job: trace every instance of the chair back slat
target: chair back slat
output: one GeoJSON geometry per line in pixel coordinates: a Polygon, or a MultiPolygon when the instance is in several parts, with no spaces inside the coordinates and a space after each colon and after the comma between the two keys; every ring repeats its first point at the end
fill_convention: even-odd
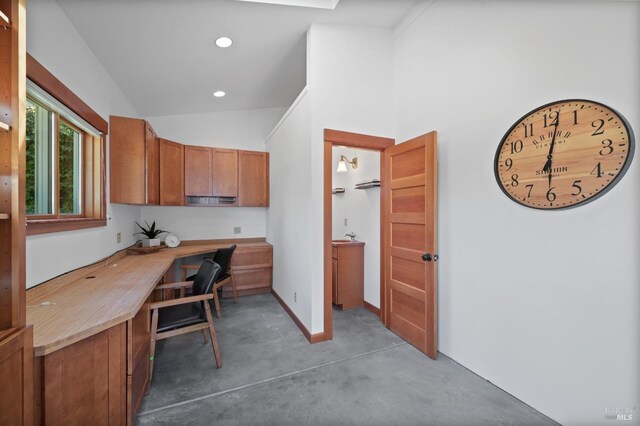
{"type": "Polygon", "coordinates": [[[213,257],[213,261],[220,265],[221,269],[220,277],[228,273],[230,267],[232,256],[237,246],[234,244],[227,248],[218,249],[213,257]]]}

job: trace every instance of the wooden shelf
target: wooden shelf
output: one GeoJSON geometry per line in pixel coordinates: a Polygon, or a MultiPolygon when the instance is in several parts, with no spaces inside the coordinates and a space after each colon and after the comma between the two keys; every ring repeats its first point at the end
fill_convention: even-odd
{"type": "Polygon", "coordinates": [[[1,121],[0,122],[0,129],[2,130],[9,131],[11,130],[11,126],[1,121]]]}
{"type": "Polygon", "coordinates": [[[0,220],[9,220],[11,216],[9,215],[11,214],[4,213],[0,213],[0,220]]]}
{"type": "Polygon", "coordinates": [[[338,194],[345,193],[345,188],[333,188],[332,190],[332,194],[338,194]]]}
{"type": "Polygon", "coordinates": [[[9,19],[7,15],[5,15],[0,9],[0,26],[6,29],[10,29],[11,28],[11,24],[9,19]]]}

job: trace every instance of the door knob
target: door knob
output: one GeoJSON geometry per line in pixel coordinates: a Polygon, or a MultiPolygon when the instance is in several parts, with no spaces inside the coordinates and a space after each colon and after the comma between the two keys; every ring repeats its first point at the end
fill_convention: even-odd
{"type": "Polygon", "coordinates": [[[425,261],[430,262],[432,259],[432,255],[430,253],[426,253],[422,255],[422,260],[425,261]]]}

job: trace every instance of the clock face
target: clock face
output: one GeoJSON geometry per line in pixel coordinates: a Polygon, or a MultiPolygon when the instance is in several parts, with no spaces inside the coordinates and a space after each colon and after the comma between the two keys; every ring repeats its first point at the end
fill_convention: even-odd
{"type": "Polygon", "coordinates": [[[587,203],[602,195],[616,184],[622,177],[631,163],[634,150],[634,137],[631,127],[619,113],[600,103],[584,100],[564,100],[545,105],[530,112],[512,126],[503,137],[495,156],[494,169],[498,184],[506,195],[518,203],[528,207],[550,210],[568,208],[587,203]]]}
{"type": "Polygon", "coordinates": [[[174,234],[168,234],[165,238],[165,243],[168,247],[173,248],[177,247],[180,243],[180,241],[179,237],[174,234]]]}

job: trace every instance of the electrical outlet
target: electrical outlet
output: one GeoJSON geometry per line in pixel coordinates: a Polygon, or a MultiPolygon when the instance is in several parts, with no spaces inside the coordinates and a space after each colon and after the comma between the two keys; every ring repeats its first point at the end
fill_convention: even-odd
{"type": "Polygon", "coordinates": [[[122,239],[121,232],[118,232],[116,235],[117,243],[121,243],[122,239]]]}
{"type": "Polygon", "coordinates": [[[236,234],[241,234],[241,227],[234,227],[233,231],[235,235],[236,234]]]}
{"type": "Polygon", "coordinates": [[[344,226],[348,226],[348,219],[346,218],[344,218],[344,226]]]}
{"type": "Polygon", "coordinates": [[[297,294],[298,293],[294,292],[294,302],[297,302],[297,294]]]}

